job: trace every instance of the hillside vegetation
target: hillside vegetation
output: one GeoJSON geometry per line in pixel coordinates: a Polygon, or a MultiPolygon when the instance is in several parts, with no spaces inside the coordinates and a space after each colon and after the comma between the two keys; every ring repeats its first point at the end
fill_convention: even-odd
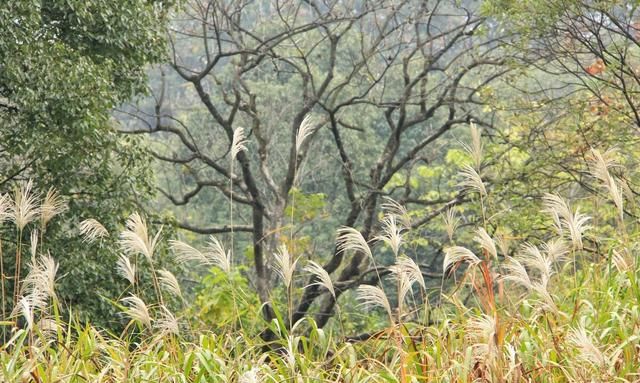
{"type": "MultiPolygon", "coordinates": [[[[173,299],[184,302],[180,284],[169,270],[154,269],[154,253],[166,243],[161,231],[151,233],[143,218],[134,212],[119,236],[123,254],[112,270],[131,284],[114,303],[128,323],[122,333],[114,333],[60,316],[60,302],[56,295],[57,264],[52,255],[43,253],[37,228],[31,230],[31,243],[18,243],[18,251],[30,254],[29,273],[21,280],[20,295],[8,326],[19,326],[5,333],[6,341],[0,355],[3,381],[182,382],[283,382],[328,382],[527,381],[636,381],[638,377],[640,338],[637,333],[640,324],[638,268],[633,231],[636,222],[623,219],[623,198],[609,169],[618,167],[613,152],[591,151],[592,176],[602,181],[611,203],[599,206],[605,211],[616,210],[617,228],[614,237],[597,237],[593,219],[555,193],[543,196],[544,212],[550,216],[546,243],[510,243],[490,237],[485,228],[500,225],[500,217],[484,207],[491,198],[473,166],[462,169],[462,182],[483,204],[483,225],[473,229],[474,250],[456,245],[459,219],[452,212],[442,215],[452,239],[445,251],[441,290],[427,289],[420,267],[404,253],[403,235],[409,216],[401,206],[390,203],[382,220],[383,232],[373,243],[367,243],[356,229],[341,228],[338,241],[345,251],[365,251],[373,266],[376,261],[371,249],[380,243],[392,249],[396,261],[381,278],[390,280],[389,289],[364,284],[357,289],[358,309],[365,313],[380,307],[382,314],[374,331],[356,338],[345,333],[338,306],[337,325],[329,330],[318,328],[310,316],[290,325],[292,311],[285,308],[264,329],[274,335],[270,342],[260,338],[260,307],[248,306],[252,293],[241,283],[237,285],[231,254],[212,236],[207,250],[200,251],[181,241],[168,241],[178,261],[213,265],[222,273],[215,283],[227,284],[231,300],[227,322],[213,331],[203,328],[189,310],[170,311],[164,301],[173,299]],[[137,273],[142,266],[151,270],[154,293],[145,302],[137,295],[141,288],[137,273]],[[435,304],[426,303],[428,294],[438,296],[435,304]],[[450,286],[443,281],[456,278],[450,286]]],[[[61,210],[60,201],[51,193],[40,206],[27,185],[13,197],[2,196],[4,214],[21,231],[25,223],[53,216],[61,210]]],[[[283,247],[276,256],[275,269],[287,288],[310,272],[322,288],[335,295],[332,279],[316,262],[301,260],[283,247]]],[[[96,220],[82,221],[79,229],[89,242],[110,235],[96,220]]],[[[467,147],[471,150],[480,150],[479,141],[467,147]]],[[[284,295],[295,293],[290,287],[284,295]]],[[[580,204],[597,203],[595,199],[580,204]]]]}
{"type": "Polygon", "coordinates": [[[247,383],[364,382],[640,382],[640,171],[640,12],[636,2],[572,0],[304,0],[37,0],[2,2],[0,10],[0,232],[0,383],[104,382],[247,383]]]}

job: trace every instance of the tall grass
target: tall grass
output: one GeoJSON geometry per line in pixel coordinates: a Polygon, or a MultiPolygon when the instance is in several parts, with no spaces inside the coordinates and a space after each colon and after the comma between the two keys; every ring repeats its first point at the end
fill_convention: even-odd
{"type": "MultiPolygon", "coordinates": [[[[608,204],[599,204],[605,217],[613,207],[618,230],[614,238],[598,238],[588,216],[557,194],[546,194],[540,207],[548,216],[548,226],[542,242],[509,243],[500,238],[501,224],[491,210],[491,195],[483,183],[480,132],[475,130],[470,148],[474,165],[462,169],[463,186],[478,200],[482,213],[476,228],[464,229],[472,241],[457,243],[463,230],[453,209],[444,214],[448,243],[442,265],[441,305],[428,306],[429,292],[418,263],[406,254],[403,235],[411,223],[402,207],[390,201],[385,205],[378,235],[368,243],[355,228],[341,228],[338,233],[338,248],[367,254],[376,277],[357,289],[358,308],[365,313],[377,308],[387,317],[367,336],[356,339],[318,328],[311,317],[290,324],[295,281],[308,278],[295,272],[300,259],[283,246],[276,255],[276,269],[286,288],[287,319],[277,314],[273,322],[264,324],[276,335],[276,342],[268,345],[252,330],[228,326],[214,332],[194,326],[194,319],[168,310],[161,293],[182,298],[183,291],[173,272],[154,268],[154,253],[163,241],[159,230],[153,235],[141,215],[132,214],[120,236],[123,253],[113,270],[130,282],[132,290],[117,302],[130,324],[122,334],[110,333],[59,315],[55,286],[57,267],[55,256],[39,252],[47,235],[33,237],[28,275],[16,283],[20,288],[11,313],[3,313],[3,325],[13,328],[0,350],[0,381],[7,382],[254,382],[609,382],[640,381],[640,300],[638,248],[632,239],[637,224],[624,211],[618,181],[608,171],[617,164],[595,150],[590,167],[594,180],[601,183],[608,204]],[[139,267],[149,267],[156,296],[145,301],[140,294],[139,267]],[[382,246],[393,252],[394,261],[387,266],[375,256],[382,246]],[[131,260],[140,255],[149,261],[143,264],[131,260]],[[428,312],[428,320],[418,313],[428,312]]],[[[178,263],[193,262],[217,267],[229,276],[236,269],[230,252],[213,236],[204,251],[180,241],[169,241],[178,263]]],[[[332,300],[338,296],[332,278],[319,263],[307,261],[303,268],[332,300]]],[[[86,220],[79,227],[89,241],[110,235],[96,220],[86,220]]],[[[25,221],[10,217],[19,231],[30,229],[28,223],[38,221],[35,215],[25,221]]],[[[23,249],[19,245],[15,255],[1,259],[18,259],[23,249]]],[[[3,207],[10,214],[18,214],[18,208],[3,207]]],[[[0,202],[9,203],[10,197],[0,195],[0,202]]],[[[16,201],[32,198],[39,198],[23,194],[16,201]]],[[[42,211],[32,203],[32,211],[42,211]]]]}

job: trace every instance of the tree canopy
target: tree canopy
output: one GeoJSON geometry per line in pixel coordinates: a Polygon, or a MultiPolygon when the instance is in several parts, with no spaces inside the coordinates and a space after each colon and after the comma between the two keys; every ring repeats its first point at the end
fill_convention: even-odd
{"type": "MultiPolygon", "coordinates": [[[[435,218],[447,207],[458,203],[464,198],[447,184],[437,195],[424,195],[431,185],[411,182],[411,178],[442,157],[432,151],[448,132],[471,121],[490,128],[494,125],[481,114],[485,89],[510,70],[505,52],[474,7],[439,1],[432,7],[413,1],[391,2],[334,3],[330,8],[312,3],[281,2],[273,4],[237,1],[185,2],[185,18],[176,23],[171,37],[171,57],[154,88],[155,98],[138,112],[125,131],[130,134],[151,134],[158,143],[151,154],[176,173],[161,190],[175,206],[189,205],[210,190],[230,200],[237,216],[232,222],[227,214],[198,215],[193,222],[179,222],[180,227],[200,234],[252,233],[251,255],[261,302],[269,302],[274,275],[270,271],[271,256],[283,243],[323,264],[327,273],[337,273],[337,296],[362,282],[369,268],[363,253],[347,257],[339,245],[327,247],[339,226],[359,226],[364,240],[372,240],[380,230],[377,219],[384,196],[405,204],[428,207],[408,225],[415,228],[435,218]],[[311,195],[325,195],[332,208],[330,221],[316,222],[316,228],[328,234],[321,248],[296,247],[292,233],[303,227],[295,221],[294,209],[309,209],[311,195]],[[183,186],[174,182],[181,177],[183,186]]],[[[321,292],[311,279],[295,310],[293,322],[304,316],[321,292]]],[[[319,310],[316,320],[321,326],[329,317],[335,300],[329,299],[319,310]]]]}

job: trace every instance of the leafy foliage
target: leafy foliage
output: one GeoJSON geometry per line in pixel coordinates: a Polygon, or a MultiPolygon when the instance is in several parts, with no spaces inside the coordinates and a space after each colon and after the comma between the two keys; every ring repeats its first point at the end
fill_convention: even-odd
{"type": "MultiPolygon", "coordinates": [[[[116,257],[112,240],[92,246],[90,255],[85,252],[72,223],[88,218],[97,218],[113,232],[118,222],[133,209],[137,198],[150,196],[152,185],[143,144],[136,138],[119,136],[109,115],[112,108],[145,89],[145,64],[164,58],[164,22],[170,2],[37,0],[3,2],[0,8],[0,94],[0,189],[10,191],[20,183],[29,179],[37,179],[37,187],[44,192],[53,185],[68,202],[69,210],[47,227],[48,247],[53,253],[67,255],[59,260],[62,273],[72,277],[63,282],[59,297],[75,307],[83,317],[101,323],[113,313],[111,305],[98,297],[111,295],[122,286],[109,271],[116,257]]],[[[1,230],[3,243],[16,236],[6,226],[1,230]]]]}

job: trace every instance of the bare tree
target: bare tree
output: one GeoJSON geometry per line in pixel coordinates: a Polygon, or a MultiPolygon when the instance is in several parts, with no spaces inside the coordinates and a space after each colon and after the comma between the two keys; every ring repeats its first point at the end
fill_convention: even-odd
{"type": "MultiPolygon", "coordinates": [[[[261,300],[268,303],[271,280],[267,261],[286,222],[285,209],[292,204],[291,190],[314,176],[316,163],[330,169],[342,180],[332,193],[341,193],[347,202],[341,221],[343,226],[358,227],[367,241],[375,236],[380,197],[389,196],[404,204],[413,204],[427,209],[423,217],[411,223],[415,228],[431,220],[444,209],[463,200],[463,196],[426,202],[410,181],[401,187],[389,187],[395,176],[408,179],[415,165],[433,158],[429,150],[449,131],[474,119],[479,125],[492,126],[476,111],[484,104],[480,92],[508,71],[499,45],[473,10],[448,1],[375,0],[371,1],[308,0],[250,1],[191,0],[185,4],[185,13],[177,17],[171,34],[172,60],[164,72],[177,74],[182,84],[178,89],[189,104],[180,111],[166,107],[167,94],[175,91],[162,84],[156,91],[154,113],[136,113],[143,125],[125,130],[131,134],[150,134],[166,144],[166,150],[154,153],[156,158],[189,174],[190,189],[177,195],[168,190],[162,191],[175,205],[187,205],[204,190],[213,189],[230,199],[242,224],[204,227],[184,222],[178,226],[202,234],[233,232],[251,233],[256,287],[261,300]],[[235,160],[231,154],[237,128],[245,127],[248,150],[239,151],[235,160]],[[194,112],[190,93],[207,112],[194,112]],[[316,142],[322,150],[312,150],[316,142]]],[[[334,246],[332,253],[314,258],[325,260],[323,267],[334,278],[337,299],[344,291],[370,281],[364,254],[347,255],[334,246]]],[[[297,303],[293,318],[294,322],[308,314],[311,306],[325,292],[312,279],[297,303]]],[[[319,326],[325,325],[333,310],[336,300],[327,296],[315,314],[319,326]]],[[[334,179],[326,169],[324,175],[334,179]]]]}

